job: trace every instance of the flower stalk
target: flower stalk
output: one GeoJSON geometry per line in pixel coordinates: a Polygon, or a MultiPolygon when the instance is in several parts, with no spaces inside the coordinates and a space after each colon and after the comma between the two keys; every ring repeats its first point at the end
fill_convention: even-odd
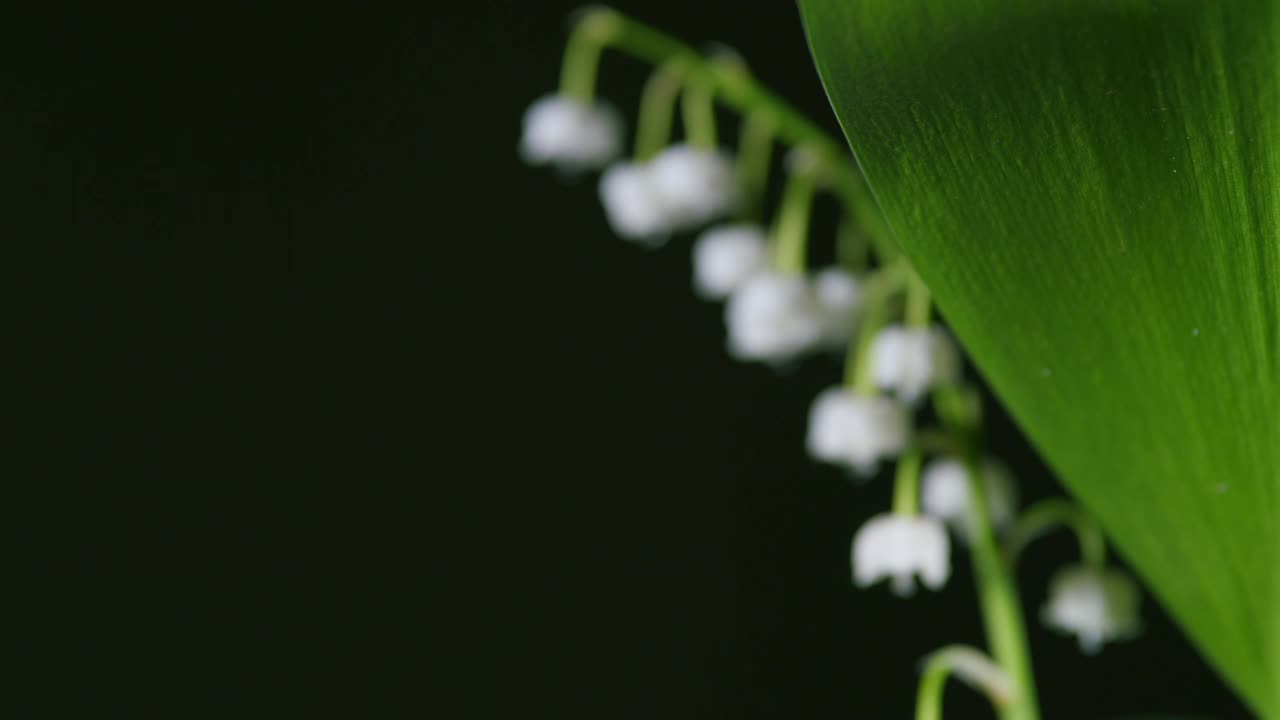
{"type": "Polygon", "coordinates": [[[763,213],[764,197],[773,151],[774,128],[769,118],[753,112],[744,118],[740,129],[737,170],[739,182],[745,197],[744,214],[759,220],[763,213]]]}
{"type": "Polygon", "coordinates": [[[775,255],[775,265],[780,272],[797,275],[804,273],[807,264],[809,225],[815,190],[815,178],[810,168],[799,167],[789,174],[773,234],[773,248],[775,255]]]}
{"type": "Polygon", "coordinates": [[[1076,537],[1083,563],[1089,567],[1100,570],[1106,566],[1107,556],[1105,539],[1101,528],[1096,521],[1077,504],[1062,498],[1052,498],[1041,501],[1024,511],[1004,542],[1004,554],[1010,567],[1015,566],[1021,553],[1033,540],[1058,527],[1068,527],[1076,537]]]}
{"type": "Polygon", "coordinates": [[[905,324],[910,327],[928,327],[931,314],[931,298],[928,288],[915,270],[910,270],[908,274],[905,314],[905,324]]]}
{"type": "Polygon", "coordinates": [[[715,95],[705,78],[694,75],[686,88],[682,101],[683,118],[686,137],[690,146],[706,150],[715,150],[717,146],[717,132],[715,112],[715,95]]]}
{"type": "Polygon", "coordinates": [[[594,102],[600,58],[620,17],[616,13],[591,10],[581,14],[574,25],[563,56],[560,80],[560,93],[586,104],[594,102]]]}
{"type": "Polygon", "coordinates": [[[981,478],[979,453],[975,440],[979,430],[976,426],[953,428],[957,437],[964,438],[964,462],[968,471],[971,497],[969,547],[988,644],[995,659],[1009,675],[1015,687],[1015,698],[998,712],[1001,720],[1038,720],[1039,714],[1035,683],[1020,596],[1010,570],[997,544],[987,505],[985,489],[981,478]]]}
{"type": "Polygon", "coordinates": [[[892,510],[895,514],[912,516],[919,514],[920,498],[920,471],[924,455],[918,447],[913,447],[903,454],[899,459],[896,469],[892,510]]]}
{"type": "Polygon", "coordinates": [[[981,652],[973,648],[960,645],[952,645],[931,653],[924,661],[918,689],[915,720],[943,720],[942,708],[943,690],[948,677],[954,676],[984,694],[998,712],[1009,705],[1017,696],[1008,674],[981,652]]]}
{"type": "Polygon", "coordinates": [[[869,259],[868,255],[870,247],[851,215],[845,214],[840,220],[836,233],[836,254],[839,265],[847,271],[852,272],[860,272],[866,269],[869,259]]]}
{"type": "Polygon", "coordinates": [[[846,357],[845,384],[859,394],[875,394],[876,387],[870,355],[877,334],[888,318],[891,305],[895,295],[899,292],[909,269],[901,262],[896,262],[878,270],[867,283],[862,316],[858,331],[851,341],[846,357]]]}
{"type": "Polygon", "coordinates": [[[675,106],[683,85],[684,69],[682,63],[671,61],[660,65],[652,72],[643,89],[639,105],[634,156],[637,163],[653,159],[670,141],[675,106]]]}

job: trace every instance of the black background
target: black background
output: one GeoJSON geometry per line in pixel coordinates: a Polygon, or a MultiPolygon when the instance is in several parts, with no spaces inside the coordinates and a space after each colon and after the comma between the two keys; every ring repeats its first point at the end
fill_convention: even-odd
{"type": "MultiPolygon", "coordinates": [[[[554,88],[570,3],[516,1],[419,4],[392,14],[336,9],[78,10],[6,25],[3,119],[10,196],[3,268],[3,496],[0,500],[0,711],[8,717],[362,717],[767,718],[908,717],[920,656],[944,642],[982,642],[964,555],[947,590],[898,601],[881,588],[858,592],[849,583],[848,544],[857,525],[889,503],[885,479],[858,486],[803,457],[804,418],[812,395],[839,377],[835,362],[809,361],[785,375],[726,359],[719,308],[692,297],[687,239],[648,253],[610,237],[589,178],[575,183],[520,164],[515,151],[523,108],[554,88]]],[[[1047,718],[1113,717],[1156,711],[1238,718],[1245,713],[1151,601],[1144,637],[1089,658],[1033,621],[1051,571],[1073,557],[1069,538],[1055,537],[1035,547],[1021,576],[1047,718]]],[[[790,3],[620,2],[621,8],[697,43],[721,41],[742,51],[758,76],[834,132],[835,127],[790,3]]],[[[1053,480],[1005,418],[995,418],[991,442],[1015,467],[1030,498],[1056,492],[1053,480]]],[[[611,55],[602,71],[602,93],[630,113],[645,72],[640,65],[611,55]]],[[[967,689],[948,690],[949,717],[983,717],[986,709],[967,689]]]]}

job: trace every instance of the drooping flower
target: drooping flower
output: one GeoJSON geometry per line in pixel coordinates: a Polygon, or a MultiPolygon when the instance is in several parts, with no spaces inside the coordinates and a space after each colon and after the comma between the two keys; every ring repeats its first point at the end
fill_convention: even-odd
{"type": "Polygon", "coordinates": [[[617,112],[611,107],[601,102],[590,104],[562,95],[548,95],[534,102],[525,113],[520,152],[525,161],[536,165],[550,164],[570,172],[601,168],[618,156],[622,146],[622,123],[617,112]]]}
{"type": "Polygon", "coordinates": [[[1099,651],[1104,643],[1132,637],[1140,630],[1141,623],[1139,615],[1140,595],[1137,586],[1128,575],[1117,569],[1100,569],[1079,565],[1063,567],[1055,574],[1050,583],[1048,600],[1042,610],[1041,619],[1046,625],[1077,636],[1083,653],[1093,654],[1099,651]]]}
{"type": "Polygon", "coordinates": [[[828,345],[841,346],[846,344],[854,331],[861,304],[861,291],[856,277],[842,269],[833,267],[819,271],[813,277],[812,282],[815,295],[823,314],[824,324],[824,340],[828,345]]]}
{"type": "Polygon", "coordinates": [[[726,298],[758,273],[764,271],[769,263],[767,242],[764,230],[757,225],[739,224],[715,227],[703,233],[696,242],[694,248],[694,282],[697,292],[704,297],[712,299],[726,298]]]}
{"type": "Polygon", "coordinates": [[[737,359],[776,362],[789,360],[815,347],[822,338],[823,322],[820,309],[807,282],[803,277],[766,271],[754,275],[730,296],[725,310],[729,350],[737,359]]]}
{"type": "MultiPolygon", "coordinates": [[[[968,538],[971,529],[970,508],[971,495],[967,468],[962,461],[952,458],[938,458],[929,462],[923,470],[921,482],[921,508],[924,513],[941,519],[958,532],[962,538],[968,538]]],[[[1013,519],[1017,504],[1017,488],[1007,468],[995,458],[987,458],[982,463],[981,472],[989,518],[994,528],[1004,527],[1013,519]]]]}
{"type": "Polygon", "coordinates": [[[736,169],[730,156],[722,152],[697,148],[682,143],[666,148],[649,163],[653,183],[672,214],[675,230],[689,230],[733,211],[740,202],[741,196],[736,169]]]}
{"type": "Polygon", "coordinates": [[[914,402],[921,398],[929,389],[958,381],[960,373],[960,356],[951,338],[940,327],[918,328],[906,328],[895,324],[885,327],[875,338],[871,351],[872,374],[878,386],[894,392],[905,401],[914,402]]]}
{"type": "Polygon", "coordinates": [[[609,223],[615,233],[624,238],[652,246],[664,244],[673,230],[672,212],[653,182],[649,166],[630,162],[623,162],[611,165],[600,178],[599,193],[609,223]]]}
{"type": "Polygon", "coordinates": [[[881,460],[893,457],[901,453],[907,444],[910,427],[908,415],[903,407],[891,398],[878,395],[859,395],[841,386],[824,390],[815,400],[810,409],[807,442],[809,453],[818,460],[844,465],[864,475],[873,473],[881,460]]]}
{"type": "Polygon", "coordinates": [[[860,528],[855,537],[852,549],[852,562],[855,583],[864,588],[885,578],[890,578],[892,590],[901,597],[914,592],[916,577],[928,588],[935,590],[943,587],[950,574],[949,541],[945,527],[936,519],[924,516],[887,513],[873,517],[860,528]]]}

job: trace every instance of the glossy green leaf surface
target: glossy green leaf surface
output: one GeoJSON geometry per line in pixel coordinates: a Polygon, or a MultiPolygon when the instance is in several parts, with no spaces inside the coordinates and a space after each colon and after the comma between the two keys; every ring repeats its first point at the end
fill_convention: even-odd
{"type": "Polygon", "coordinates": [[[1280,718],[1280,593],[1280,249],[1280,7],[1265,0],[803,0],[799,2],[817,65],[846,134],[899,242],[935,294],[939,307],[988,381],[1071,491],[1098,516],[1116,545],[1215,667],[1260,715],[1280,718]]]}

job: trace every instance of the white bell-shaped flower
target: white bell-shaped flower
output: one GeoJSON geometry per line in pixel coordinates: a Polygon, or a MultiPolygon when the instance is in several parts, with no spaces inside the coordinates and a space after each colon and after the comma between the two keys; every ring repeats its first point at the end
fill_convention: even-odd
{"type": "Polygon", "coordinates": [[[527,162],[537,165],[550,164],[568,171],[579,171],[603,167],[619,155],[622,145],[622,123],[617,112],[611,107],[601,102],[590,104],[562,95],[552,95],[541,98],[531,105],[524,116],[520,153],[527,162]]]}
{"type": "MultiPolygon", "coordinates": [[[[924,513],[941,519],[958,532],[963,539],[969,537],[971,525],[970,519],[971,497],[968,473],[964,462],[953,458],[939,458],[931,461],[923,469],[921,481],[921,508],[924,513]]],[[[995,528],[1005,527],[1013,518],[1017,505],[1017,489],[1011,474],[1003,464],[993,458],[987,458],[982,462],[981,472],[989,518],[995,528]]]]}
{"type": "Polygon", "coordinates": [[[1061,568],[1050,581],[1048,601],[1042,609],[1042,620],[1046,625],[1077,636],[1083,652],[1090,654],[1098,652],[1104,643],[1131,637],[1139,631],[1141,624],[1139,614],[1140,594],[1137,586],[1127,574],[1115,569],[1100,569],[1078,565],[1061,568]]]}
{"type": "Polygon", "coordinates": [[[961,366],[959,352],[950,337],[939,327],[907,328],[894,324],[882,329],[873,342],[870,355],[873,376],[878,386],[894,392],[906,402],[916,402],[931,388],[955,382],[959,379],[961,366]]]}
{"type": "Polygon", "coordinates": [[[731,295],[725,309],[729,350],[737,359],[776,362],[786,361],[815,347],[822,339],[823,323],[820,309],[808,284],[803,277],[765,271],[754,275],[731,295]]]}
{"type": "Polygon", "coordinates": [[[723,152],[696,148],[678,143],[662,151],[650,163],[653,181],[664,201],[673,213],[673,221],[677,230],[690,229],[729,213],[738,206],[741,196],[736,169],[731,157],[723,152]]]}
{"type": "Polygon", "coordinates": [[[600,178],[599,193],[609,224],[620,237],[653,246],[664,244],[672,231],[672,212],[653,182],[650,166],[628,162],[623,162],[610,166],[600,178]]]}
{"type": "Polygon", "coordinates": [[[769,266],[768,247],[765,231],[757,225],[741,224],[715,227],[703,233],[694,244],[694,284],[698,294],[711,299],[725,299],[753,276],[765,270],[769,266]]]}
{"type": "Polygon", "coordinates": [[[834,387],[823,391],[815,400],[810,409],[807,439],[808,452],[817,460],[844,465],[861,474],[868,475],[876,470],[881,460],[897,456],[906,446],[910,430],[908,414],[899,403],[888,397],[877,395],[858,395],[842,387],[834,387]]]}
{"type": "Polygon", "coordinates": [[[832,267],[820,271],[814,275],[812,280],[813,288],[824,317],[824,339],[826,343],[837,347],[845,345],[853,334],[861,305],[861,289],[855,276],[839,268],[832,267]]]}
{"type": "Polygon", "coordinates": [[[936,590],[945,585],[950,573],[950,547],[947,533],[943,524],[934,518],[888,513],[873,517],[859,529],[854,539],[852,550],[853,578],[858,586],[865,587],[889,577],[891,587],[896,594],[903,596],[914,593],[916,577],[928,588],[936,590]]]}

